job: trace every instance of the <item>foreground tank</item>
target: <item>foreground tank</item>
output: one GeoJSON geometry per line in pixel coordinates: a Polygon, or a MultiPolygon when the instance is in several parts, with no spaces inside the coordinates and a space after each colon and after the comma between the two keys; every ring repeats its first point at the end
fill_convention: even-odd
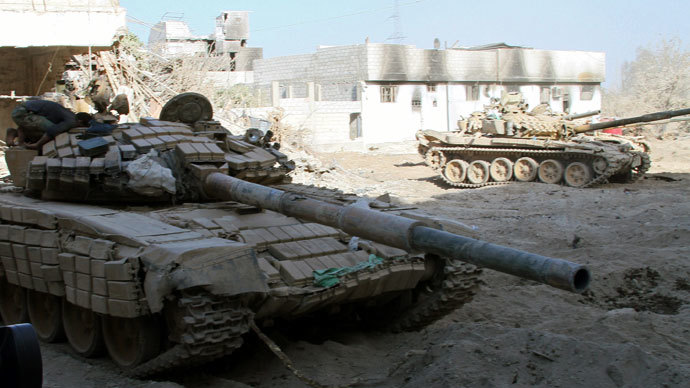
{"type": "Polygon", "coordinates": [[[580,115],[567,116],[551,114],[540,106],[527,113],[519,93],[511,93],[500,102],[492,106],[485,112],[474,112],[469,119],[459,121],[459,130],[454,132],[420,131],[416,135],[419,142],[419,151],[427,164],[438,172],[446,183],[454,187],[473,188],[515,182],[539,181],[544,183],[563,184],[574,187],[588,187],[611,181],[631,182],[641,178],[650,167],[649,148],[640,138],[604,133],[586,135],[593,131],[636,123],[660,120],[676,116],[690,114],[690,109],[655,113],[648,115],[596,124],[582,124],[579,119],[600,113],[591,112],[580,115]]]}
{"type": "Polygon", "coordinates": [[[202,95],[184,94],[165,105],[161,117],[171,121],[144,119],[141,123],[120,125],[110,135],[84,140],[69,135],[59,137],[28,164],[25,192],[0,194],[0,313],[5,323],[31,321],[42,341],[58,341],[65,335],[75,352],[89,358],[107,352],[114,362],[140,377],[209,361],[237,350],[251,323],[295,318],[313,313],[355,313],[362,318],[385,319],[394,330],[417,330],[470,301],[477,288],[480,265],[577,293],[588,288],[589,270],[576,264],[486,243],[443,230],[463,227],[376,201],[371,202],[317,189],[280,184],[291,164],[268,140],[269,135],[253,131],[245,138],[235,137],[211,120],[210,104],[202,95]]]}

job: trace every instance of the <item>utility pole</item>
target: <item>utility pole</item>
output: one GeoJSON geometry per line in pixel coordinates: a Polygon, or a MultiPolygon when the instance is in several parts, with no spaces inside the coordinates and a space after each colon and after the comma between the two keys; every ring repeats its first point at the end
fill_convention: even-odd
{"type": "Polygon", "coordinates": [[[392,20],[393,24],[393,30],[394,28],[393,34],[385,40],[390,41],[397,44],[402,44],[405,37],[402,34],[401,20],[400,15],[399,4],[399,0],[394,0],[394,10],[392,15],[387,20],[392,20]]]}

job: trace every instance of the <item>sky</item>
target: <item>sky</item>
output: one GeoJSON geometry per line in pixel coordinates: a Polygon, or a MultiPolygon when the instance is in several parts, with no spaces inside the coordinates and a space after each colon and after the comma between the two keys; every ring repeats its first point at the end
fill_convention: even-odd
{"type": "Polygon", "coordinates": [[[129,29],[147,43],[150,27],[164,18],[186,20],[194,35],[208,35],[214,32],[215,19],[224,10],[250,11],[248,47],[263,47],[264,58],[311,53],[320,45],[347,45],[363,43],[367,37],[373,42],[410,44],[422,48],[433,48],[433,40],[438,37],[442,47],[479,45],[498,42],[541,49],[599,51],[606,53],[606,88],[617,88],[620,84],[620,69],[625,62],[634,60],[638,47],[656,47],[662,39],[680,38],[684,50],[690,49],[690,0],[593,0],[529,1],[501,0],[481,1],[451,0],[350,0],[345,2],[329,0],[207,0],[203,1],[151,0],[120,0],[120,5],[127,9],[129,29]]]}

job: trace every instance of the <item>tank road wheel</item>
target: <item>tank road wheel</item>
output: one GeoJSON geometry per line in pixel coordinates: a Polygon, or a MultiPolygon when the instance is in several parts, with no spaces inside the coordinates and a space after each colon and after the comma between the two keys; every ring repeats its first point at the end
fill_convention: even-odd
{"type": "Polygon", "coordinates": [[[470,183],[477,184],[483,184],[489,181],[490,174],[489,169],[490,166],[488,162],[480,160],[478,160],[471,163],[467,172],[467,178],[470,183]]]}
{"type": "Polygon", "coordinates": [[[449,181],[453,183],[462,183],[466,178],[469,164],[465,160],[455,159],[447,163],[444,169],[444,177],[449,181]]]}
{"type": "Polygon", "coordinates": [[[538,171],[538,176],[541,181],[545,183],[553,184],[557,184],[561,181],[563,177],[564,169],[562,163],[556,160],[551,159],[547,159],[542,162],[539,166],[538,171]]]}
{"type": "Polygon", "coordinates": [[[84,357],[90,358],[99,356],[104,353],[105,347],[102,334],[100,317],[92,311],[72,304],[67,302],[62,302],[62,313],[64,329],[69,343],[76,353],[84,357]]]}
{"type": "Polygon", "coordinates": [[[537,162],[533,159],[528,157],[522,157],[517,160],[514,165],[514,175],[517,180],[523,182],[533,181],[537,177],[538,166],[537,162]]]}
{"type": "Polygon", "coordinates": [[[131,319],[107,316],[102,319],[102,327],[105,344],[108,352],[113,361],[121,367],[126,368],[132,368],[155,357],[160,351],[160,333],[158,325],[154,318],[145,316],[131,319]]]}
{"type": "Polygon", "coordinates": [[[425,163],[430,167],[435,170],[443,168],[445,164],[446,160],[445,155],[441,151],[437,150],[429,150],[425,155],[425,163]]]}
{"type": "Polygon", "coordinates": [[[594,172],[598,175],[602,175],[606,170],[608,166],[608,164],[607,160],[603,157],[597,157],[592,163],[592,167],[594,172]]]}
{"type": "Polygon", "coordinates": [[[28,315],[39,339],[45,342],[56,342],[64,339],[64,333],[61,312],[61,298],[48,294],[31,290],[32,291],[28,291],[27,303],[28,315]]]}
{"type": "Polygon", "coordinates": [[[513,164],[508,158],[500,157],[493,160],[490,167],[490,175],[493,180],[497,182],[505,182],[511,180],[513,173],[513,164]]]}
{"type": "Polygon", "coordinates": [[[567,185],[573,187],[582,187],[591,180],[591,173],[589,167],[583,163],[579,162],[573,162],[568,165],[565,170],[564,178],[567,185]]]}
{"type": "Polygon", "coordinates": [[[26,290],[19,286],[9,283],[4,279],[0,281],[0,314],[5,325],[29,322],[29,318],[26,300],[26,290]]]}

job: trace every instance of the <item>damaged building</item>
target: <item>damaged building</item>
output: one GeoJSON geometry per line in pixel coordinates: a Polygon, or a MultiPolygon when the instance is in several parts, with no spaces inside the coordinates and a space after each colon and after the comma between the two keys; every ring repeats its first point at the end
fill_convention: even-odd
{"type": "Polygon", "coordinates": [[[4,139],[6,128],[13,126],[10,114],[18,101],[33,96],[39,96],[54,89],[64,70],[64,65],[75,55],[109,49],[119,34],[125,32],[125,9],[119,6],[119,0],[57,0],[40,2],[27,0],[15,0],[0,4],[0,45],[0,136],[4,139]]]}
{"type": "Polygon", "coordinates": [[[605,54],[601,52],[543,50],[499,44],[460,49],[422,49],[408,45],[367,43],[356,45],[317,48],[316,53],[254,60],[254,86],[258,89],[264,106],[285,108],[287,119],[293,126],[310,129],[313,143],[326,147],[331,144],[335,149],[361,149],[371,144],[415,140],[414,133],[419,129],[455,130],[458,119],[482,108],[506,92],[521,92],[530,107],[545,103],[555,112],[578,113],[600,109],[601,103],[600,83],[604,81],[605,67],[605,54]]]}
{"type": "Polygon", "coordinates": [[[249,31],[249,11],[224,11],[216,18],[214,33],[204,36],[194,36],[187,23],[179,18],[168,18],[157,23],[150,31],[148,42],[149,49],[158,54],[167,57],[194,55],[226,56],[230,58],[228,70],[233,71],[252,71],[252,61],[262,58],[263,52],[262,48],[248,47],[249,31]]]}

